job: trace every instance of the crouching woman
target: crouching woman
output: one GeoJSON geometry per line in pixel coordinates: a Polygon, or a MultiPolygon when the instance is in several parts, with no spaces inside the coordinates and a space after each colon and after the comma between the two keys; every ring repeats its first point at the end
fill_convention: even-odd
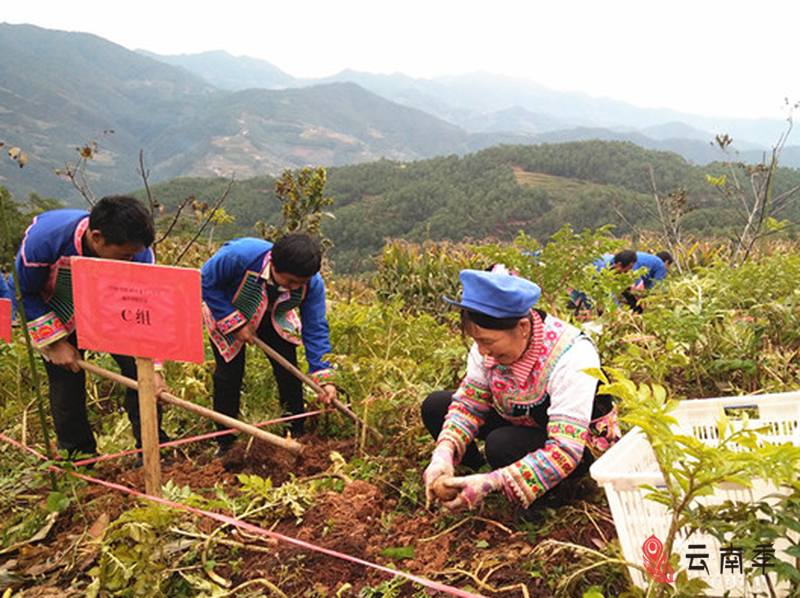
{"type": "Polygon", "coordinates": [[[620,437],[616,408],[606,395],[596,395],[598,380],[583,370],[601,367],[595,344],[576,327],[534,308],[541,291],[535,283],[507,273],[466,270],[461,272],[462,301],[445,300],[461,309],[461,330],[474,341],[469,352],[466,375],[456,391],[438,391],[427,396],[421,408],[423,422],[437,442],[424,476],[427,499],[435,499],[448,509],[473,508],[490,492],[502,490],[508,498],[526,508],[569,476],[585,473],[591,463],[620,437]],[[454,477],[454,469],[459,463],[477,471],[488,460],[491,472],[454,477]],[[476,439],[483,439],[485,458],[476,445],[476,439]],[[439,491],[443,485],[449,492],[439,491]]]}

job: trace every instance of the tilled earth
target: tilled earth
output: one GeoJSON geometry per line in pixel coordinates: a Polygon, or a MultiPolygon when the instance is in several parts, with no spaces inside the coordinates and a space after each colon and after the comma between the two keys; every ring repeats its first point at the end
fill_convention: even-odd
{"type": "MultiPolygon", "coordinates": [[[[355,456],[354,441],[325,439],[309,433],[300,440],[306,448],[299,458],[258,442],[239,442],[221,459],[211,459],[209,446],[196,456],[180,450],[162,464],[162,482],[206,494],[217,485],[234,494],[239,486],[237,474],[251,474],[270,479],[276,488],[290,479],[327,478],[340,480],[341,492],[331,489],[317,495],[313,505],[300,518],[285,517],[268,525],[272,536],[257,535],[196,515],[195,526],[206,538],[203,544],[205,569],[209,579],[229,592],[215,595],[357,596],[366,588],[383,587],[367,596],[418,596],[422,585],[397,578],[383,568],[394,569],[441,584],[488,596],[553,596],[555,582],[577,566],[575,553],[535,549],[546,539],[577,544],[603,552],[616,533],[598,487],[588,478],[561,485],[557,510],[546,508],[531,522],[522,524],[514,508],[499,496],[478,512],[454,514],[405,502],[400,509],[398,486],[380,479],[352,480],[331,470],[331,452],[338,452],[347,461],[355,456]],[[301,543],[317,546],[346,556],[326,554],[301,543]],[[287,542],[283,537],[296,539],[299,543],[287,542]]],[[[100,553],[98,541],[111,521],[142,502],[132,496],[97,484],[89,484],[67,510],[57,516],[45,537],[0,554],[0,588],[11,583],[13,597],[84,596],[91,568],[97,565],[100,553]]],[[[92,476],[144,492],[143,471],[124,459],[97,463],[92,476]]],[[[409,467],[421,472],[425,464],[409,463],[409,467]]],[[[446,595],[427,587],[426,595],[446,595]]]]}

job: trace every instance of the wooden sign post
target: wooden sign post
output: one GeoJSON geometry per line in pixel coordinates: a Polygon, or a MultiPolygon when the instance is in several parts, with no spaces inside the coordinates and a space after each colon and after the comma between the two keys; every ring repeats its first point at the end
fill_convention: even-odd
{"type": "Polygon", "coordinates": [[[136,357],[145,485],[147,493],[161,497],[161,467],[158,443],[158,424],[154,358],[203,363],[204,357],[201,311],[200,271],[196,270],[93,258],[76,257],[71,260],[72,282],[78,344],[80,348],[136,357]]]}
{"type": "Polygon", "coordinates": [[[159,448],[158,420],[154,362],[151,358],[143,357],[136,357],[138,385],[139,410],[141,426],[140,430],[142,443],[145,486],[149,494],[156,496],[161,496],[161,466],[159,448]]]}
{"type": "Polygon", "coordinates": [[[0,341],[7,343],[11,343],[12,317],[12,302],[8,299],[0,299],[0,341]]]}

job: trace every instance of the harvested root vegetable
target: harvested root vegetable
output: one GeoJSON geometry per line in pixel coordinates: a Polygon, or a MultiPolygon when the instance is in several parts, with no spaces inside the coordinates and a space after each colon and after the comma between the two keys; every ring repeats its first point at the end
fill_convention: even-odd
{"type": "Polygon", "coordinates": [[[433,481],[432,486],[432,490],[438,501],[447,502],[452,500],[460,493],[460,488],[449,486],[447,483],[451,478],[440,477],[433,481]]]}

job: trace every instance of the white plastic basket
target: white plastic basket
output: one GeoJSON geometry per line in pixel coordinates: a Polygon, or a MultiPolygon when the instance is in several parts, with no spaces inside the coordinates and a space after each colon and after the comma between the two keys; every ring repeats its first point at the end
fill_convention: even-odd
{"type": "MultiPolygon", "coordinates": [[[[652,448],[641,430],[635,428],[626,434],[589,468],[591,475],[605,490],[624,556],[629,562],[643,564],[643,544],[652,534],[664,542],[668,531],[669,515],[666,506],[645,498],[647,492],[639,487],[643,484],[664,488],[664,481],[658,468],[652,448]]],[[[677,434],[691,435],[707,444],[713,444],[717,439],[717,424],[720,405],[734,425],[741,411],[747,411],[750,429],[768,426],[768,431],[760,436],[763,441],[778,444],[789,442],[800,446],[800,392],[756,396],[715,398],[683,401],[672,414],[678,422],[677,434]]],[[[747,583],[744,575],[752,565],[747,555],[742,556],[743,574],[720,571],[720,545],[712,535],[695,533],[688,536],[682,529],[678,534],[672,551],[680,556],[680,568],[688,567],[687,554],[701,552],[709,555],[704,559],[709,572],[687,571],[690,577],[701,577],[710,587],[706,596],[721,596],[727,591],[729,596],[769,596],[766,577],[760,574],[747,583]],[[706,545],[703,551],[689,549],[689,545],[706,545]]],[[[750,503],[762,500],[777,489],[762,480],[753,480],[752,488],[732,483],[718,486],[712,495],[702,497],[702,504],[713,505],[729,500],[750,503]]],[[[635,584],[644,590],[650,580],[641,570],[630,567],[629,571],[635,584]]],[[[775,542],[775,558],[788,559],[780,554],[787,545],[775,542]]],[[[780,586],[780,595],[786,596],[789,588],[780,586]]],[[[772,585],[776,586],[775,573],[769,573],[772,585]]]]}

